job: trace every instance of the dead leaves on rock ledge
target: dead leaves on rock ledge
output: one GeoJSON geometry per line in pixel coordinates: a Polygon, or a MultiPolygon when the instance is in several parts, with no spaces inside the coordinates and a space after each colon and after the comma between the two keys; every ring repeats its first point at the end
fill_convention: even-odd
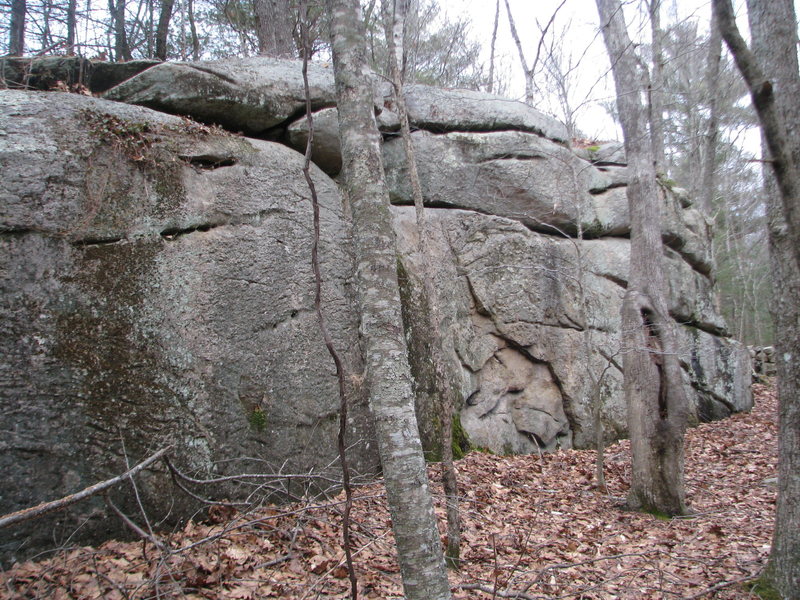
{"type": "MultiPolygon", "coordinates": [[[[720,422],[704,424],[688,432],[686,447],[687,494],[695,516],[664,521],[650,515],[620,511],[628,477],[629,445],[624,441],[608,448],[606,474],[610,495],[600,494],[593,486],[594,452],[565,450],[551,455],[502,457],[473,453],[457,463],[462,500],[463,538],[463,569],[450,575],[455,599],[501,598],[751,598],[737,582],[753,577],[762,568],[768,555],[774,512],[777,451],[775,391],[757,385],[755,410],[720,422]]],[[[347,598],[349,588],[340,545],[340,497],[320,506],[269,507],[243,515],[217,510],[206,523],[193,522],[163,538],[171,550],[163,554],[149,543],[111,541],[97,548],[73,548],[41,561],[21,564],[0,575],[0,598],[107,599],[115,600],[163,598],[256,600],[262,598],[324,599],[347,598]]],[[[390,521],[379,484],[358,488],[354,514],[355,558],[362,598],[402,598],[401,584],[392,544],[390,521]]],[[[440,496],[436,506],[444,532],[444,507],[440,496]]]]}

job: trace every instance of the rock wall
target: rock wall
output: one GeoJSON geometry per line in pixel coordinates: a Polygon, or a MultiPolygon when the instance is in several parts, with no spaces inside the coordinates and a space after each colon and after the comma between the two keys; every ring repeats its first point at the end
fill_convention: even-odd
{"type": "MultiPolygon", "coordinates": [[[[63,496],[120,472],[167,444],[183,469],[202,478],[245,471],[303,473],[334,463],[339,401],[335,371],[319,333],[315,312],[311,249],[311,205],[299,153],[279,144],[232,136],[147,109],[74,95],[0,92],[3,187],[0,244],[0,354],[4,357],[0,374],[0,514],[63,496]]],[[[358,373],[358,319],[352,298],[349,232],[337,186],[314,168],[322,215],[322,269],[325,279],[325,303],[335,341],[358,373]]],[[[83,535],[106,531],[100,499],[75,506],[74,511],[3,534],[0,550],[7,554],[65,540],[81,524],[83,535]]],[[[164,493],[170,487],[168,473],[156,468],[139,485],[152,519],[188,515],[196,508],[185,495],[164,493]]],[[[357,470],[374,473],[378,463],[366,427],[366,407],[355,393],[353,440],[364,439],[353,454],[357,470]]],[[[121,489],[116,500],[134,515],[128,489],[121,489]]],[[[237,491],[223,488],[215,493],[231,496],[237,491]]]]}
{"type": "MultiPolygon", "coordinates": [[[[310,257],[311,203],[301,170],[306,131],[299,64],[288,61],[243,59],[217,63],[159,63],[110,90],[104,100],[69,94],[0,91],[0,166],[5,174],[0,211],[0,271],[3,368],[0,383],[0,514],[61,496],[111,475],[166,444],[181,466],[202,477],[253,470],[295,472],[324,469],[335,463],[336,380],[315,321],[310,257]],[[234,136],[210,124],[261,138],[234,136]],[[164,112],[193,117],[205,126],[164,112]]],[[[433,264],[452,369],[463,398],[459,419],[471,443],[503,454],[589,446],[593,438],[592,398],[600,397],[606,439],[626,435],[619,341],[619,310],[626,283],[629,255],[625,168],[617,147],[582,155],[567,147],[563,125],[524,104],[478,93],[411,86],[407,92],[414,140],[433,237],[432,256],[420,257],[396,118],[385,86],[376,81],[376,118],[385,136],[384,158],[394,209],[405,328],[411,349],[421,433],[426,447],[436,455],[438,420],[426,343],[427,311],[418,294],[422,260],[433,264]]],[[[682,192],[664,187],[664,236],[672,315],[680,325],[685,381],[695,420],[718,418],[751,407],[749,355],[725,334],[725,325],[715,308],[708,225],[682,192]]],[[[313,172],[322,205],[322,258],[326,306],[335,339],[357,380],[360,368],[357,309],[353,292],[347,203],[334,180],[340,168],[331,70],[318,65],[310,70],[316,123],[313,172]]],[[[100,503],[88,503],[47,522],[15,529],[0,545],[5,557],[20,556],[69,535],[79,523],[86,537],[109,534],[100,503]]],[[[147,508],[157,516],[182,517],[197,508],[181,494],[165,494],[167,473],[153,468],[139,485],[147,508]]],[[[367,475],[378,467],[362,391],[355,383],[351,437],[356,468],[367,475]]],[[[243,491],[229,488],[214,492],[236,497],[243,491]]]]}

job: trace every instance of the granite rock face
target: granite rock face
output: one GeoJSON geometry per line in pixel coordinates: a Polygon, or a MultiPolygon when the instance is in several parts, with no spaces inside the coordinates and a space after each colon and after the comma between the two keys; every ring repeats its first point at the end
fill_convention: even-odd
{"type": "MultiPolygon", "coordinates": [[[[578,241],[550,236],[528,229],[517,221],[460,210],[433,209],[427,214],[433,231],[432,258],[418,255],[413,208],[397,206],[395,213],[398,248],[407,275],[406,286],[420,287],[421,261],[426,260],[433,266],[446,320],[441,330],[453,332],[450,351],[464,399],[460,420],[472,443],[499,453],[548,451],[560,447],[590,447],[596,430],[591,416],[593,399],[599,395],[602,403],[602,423],[607,440],[627,435],[620,352],[620,310],[626,284],[629,240],[617,238],[578,241]]],[[[694,422],[720,418],[751,407],[749,358],[740,345],[711,332],[724,325],[711,308],[710,288],[703,275],[692,271],[679,255],[668,251],[666,268],[672,292],[670,311],[679,323],[681,360],[694,422]],[[711,323],[693,320],[704,313],[711,323]]],[[[429,417],[419,425],[428,445],[436,444],[436,431],[429,417]]],[[[424,308],[412,305],[405,310],[413,336],[423,321],[412,316],[424,308]]],[[[418,380],[431,377],[423,366],[427,358],[411,354],[418,380]]],[[[411,304],[416,294],[409,292],[403,296],[411,304]]],[[[430,390],[433,384],[426,380],[419,389],[430,390]]]]}
{"type": "MultiPolygon", "coordinates": [[[[337,379],[316,322],[311,264],[311,202],[301,170],[303,157],[281,145],[227,135],[152,110],[72,95],[7,92],[0,93],[0,129],[4,132],[0,163],[4,176],[0,215],[0,313],[3,366],[0,375],[0,490],[0,514],[62,496],[124,471],[127,459],[133,464],[168,444],[180,467],[200,478],[246,471],[303,473],[335,462],[338,406],[337,379]]],[[[352,271],[348,227],[337,187],[326,175],[313,169],[322,211],[321,265],[325,279],[325,299],[333,337],[358,373],[358,321],[349,284],[352,271]]],[[[79,504],[65,516],[20,527],[3,536],[1,552],[11,557],[72,533],[84,521],[83,533],[104,533],[110,519],[103,520],[100,501],[79,504]]],[[[185,495],[166,493],[169,479],[162,466],[146,473],[139,488],[152,519],[187,516],[195,508],[185,495]]],[[[376,469],[376,458],[365,423],[366,408],[355,395],[353,440],[363,439],[352,455],[363,472],[376,469]]],[[[229,496],[237,490],[223,489],[216,493],[229,496]]],[[[118,499],[125,507],[126,489],[118,499]]]]}
{"type": "MultiPolygon", "coordinates": [[[[245,471],[309,472],[334,465],[338,402],[335,371],[319,333],[313,303],[310,196],[301,171],[307,134],[299,63],[258,58],[215,63],[166,63],[153,66],[106,92],[107,101],[78,95],[0,91],[0,167],[4,171],[0,202],[0,354],[0,429],[7,433],[0,441],[0,514],[56,498],[115,474],[167,444],[180,467],[202,478],[245,471]],[[239,137],[210,124],[272,140],[239,137]]],[[[563,125],[530,107],[482,94],[410,85],[408,100],[414,128],[413,138],[432,235],[429,257],[420,254],[397,118],[383,83],[375,82],[375,113],[384,137],[384,162],[392,198],[404,319],[424,446],[435,456],[441,425],[427,346],[428,310],[421,298],[423,264],[432,265],[451,374],[461,394],[460,423],[471,444],[499,452],[528,453],[593,444],[592,402],[599,398],[604,436],[608,441],[627,434],[619,342],[620,308],[626,285],[630,250],[624,157],[613,144],[584,157],[565,145],[563,125]]],[[[663,234],[671,313],[678,325],[685,385],[695,421],[720,418],[752,406],[748,352],[726,336],[726,326],[715,307],[708,223],[681,191],[663,184],[663,234]]],[[[310,69],[315,122],[312,171],[322,207],[321,253],[327,318],[356,382],[361,374],[358,309],[353,291],[348,207],[333,178],[341,167],[331,68],[319,64],[310,69]]],[[[73,532],[79,522],[87,539],[110,533],[101,504],[89,502],[43,524],[17,527],[0,545],[4,558],[25,555],[73,532]]],[[[168,474],[161,466],[148,470],[139,484],[148,512],[180,519],[196,509],[191,499],[167,490],[168,474]]],[[[362,391],[354,385],[351,430],[353,460],[360,472],[375,472],[377,459],[362,391]]],[[[251,491],[228,487],[207,492],[235,498],[251,491]]]]}

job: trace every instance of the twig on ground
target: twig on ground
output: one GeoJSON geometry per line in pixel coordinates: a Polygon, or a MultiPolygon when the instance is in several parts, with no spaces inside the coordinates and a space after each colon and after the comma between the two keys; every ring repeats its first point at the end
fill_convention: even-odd
{"type": "Polygon", "coordinates": [[[47,513],[64,508],[113,487],[134,476],[164,456],[172,447],[163,448],[121,475],[93,485],[78,492],[50,502],[45,502],[38,505],[8,514],[0,517],[0,528],[4,528],[14,524],[35,518],[47,513]]]}

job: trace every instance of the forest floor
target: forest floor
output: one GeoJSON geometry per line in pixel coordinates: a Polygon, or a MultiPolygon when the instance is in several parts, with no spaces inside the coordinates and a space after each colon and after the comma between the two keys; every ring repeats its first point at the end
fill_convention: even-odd
{"type": "MultiPolygon", "coordinates": [[[[457,462],[463,523],[462,568],[449,574],[455,599],[534,598],[756,598],[743,586],[763,569],[769,550],[774,514],[777,449],[777,404],[773,387],[755,386],[756,405],[752,412],[690,429],[686,437],[686,485],[693,516],[669,519],[621,510],[629,475],[629,444],[625,441],[609,446],[606,452],[607,494],[594,487],[595,452],[570,450],[542,456],[496,456],[474,452],[457,462]]],[[[81,547],[64,550],[42,561],[21,563],[0,574],[0,598],[217,599],[257,600],[261,598],[324,599],[349,598],[349,584],[340,543],[341,495],[322,505],[273,506],[242,514],[216,510],[206,522],[190,522],[183,530],[163,535],[163,551],[148,542],[110,541],[97,548],[81,547]]],[[[355,561],[361,598],[402,599],[401,584],[382,487],[379,483],[358,487],[352,516],[355,542],[355,561]]],[[[440,486],[434,485],[440,524],[443,528],[444,512],[440,486]]],[[[438,481],[438,467],[431,466],[431,477],[438,481]]]]}

